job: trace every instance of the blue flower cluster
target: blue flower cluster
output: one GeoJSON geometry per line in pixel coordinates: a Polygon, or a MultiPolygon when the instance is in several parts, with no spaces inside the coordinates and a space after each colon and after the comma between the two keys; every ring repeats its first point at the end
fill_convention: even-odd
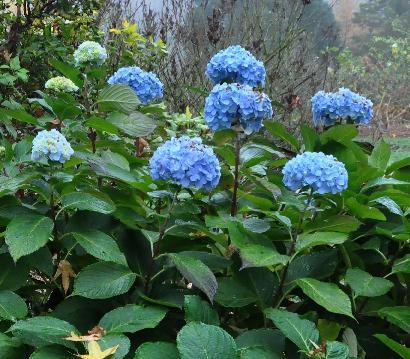
{"type": "Polygon", "coordinates": [[[231,84],[220,84],[215,86],[206,100],[205,105],[205,119],[211,129],[215,131],[230,128],[238,121],[247,134],[253,131],[258,131],[262,126],[262,121],[267,118],[272,118],[273,112],[270,99],[264,94],[253,91],[251,87],[245,85],[231,84]]]}
{"type": "Polygon", "coordinates": [[[79,45],[79,46],[74,53],[74,59],[77,66],[90,64],[97,65],[102,65],[106,61],[107,57],[107,53],[106,49],[96,42],[90,41],[86,41],[79,45]]]}
{"type": "Polygon", "coordinates": [[[70,144],[66,139],[60,132],[55,129],[48,131],[46,130],[40,131],[34,139],[32,145],[32,151],[31,158],[33,161],[37,161],[42,158],[47,157],[53,161],[57,161],[63,163],[70,159],[74,152],[70,144]]]}
{"type": "Polygon", "coordinates": [[[130,86],[134,91],[142,103],[146,105],[150,103],[155,100],[163,98],[163,84],[154,73],[145,71],[138,67],[134,66],[135,67],[125,67],[121,68],[109,78],[108,83],[112,85],[113,84],[126,84],[130,86]]]}
{"type": "Polygon", "coordinates": [[[178,138],[173,138],[162,145],[156,150],[150,161],[150,169],[152,178],[156,180],[171,180],[176,184],[178,184],[185,188],[190,188],[203,189],[209,191],[216,187],[219,182],[221,174],[219,161],[211,148],[203,144],[201,139],[197,137],[193,138],[185,136],[178,138]]]}
{"type": "Polygon", "coordinates": [[[327,126],[333,125],[337,119],[349,119],[353,121],[357,124],[368,124],[371,120],[373,116],[373,103],[368,99],[345,88],[340,88],[338,92],[332,93],[327,93],[321,90],[312,97],[312,104],[313,120],[316,124],[323,123],[327,126]]]}
{"type": "Polygon", "coordinates": [[[210,80],[217,84],[224,82],[234,82],[254,87],[258,86],[265,87],[265,82],[266,72],[263,63],[257,60],[251,53],[238,45],[229,47],[213,56],[207,66],[206,74],[210,80]]]}
{"type": "Polygon", "coordinates": [[[326,155],[321,152],[306,152],[299,155],[287,162],[282,171],[284,175],[283,182],[289,188],[294,191],[306,187],[310,187],[316,193],[322,194],[329,193],[335,194],[341,192],[347,188],[348,184],[348,174],[344,164],[331,155],[326,155]]]}

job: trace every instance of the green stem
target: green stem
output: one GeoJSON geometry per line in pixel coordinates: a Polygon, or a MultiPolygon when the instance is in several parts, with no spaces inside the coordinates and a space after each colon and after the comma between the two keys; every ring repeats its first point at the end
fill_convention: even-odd
{"type": "Polygon", "coordinates": [[[346,248],[343,244],[340,244],[339,248],[341,252],[344,262],[347,268],[352,268],[352,265],[350,257],[346,248]]]}
{"type": "Polygon", "coordinates": [[[239,186],[239,182],[240,154],[240,150],[241,146],[240,139],[240,133],[237,129],[236,133],[235,142],[235,158],[234,179],[234,184],[232,200],[231,205],[231,215],[232,217],[236,216],[237,212],[237,194],[239,186]]]}

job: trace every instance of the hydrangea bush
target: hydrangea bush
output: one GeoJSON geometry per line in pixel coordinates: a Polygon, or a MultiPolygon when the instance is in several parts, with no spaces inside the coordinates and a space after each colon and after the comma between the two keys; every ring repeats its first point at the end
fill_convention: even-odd
{"type": "MultiPolygon", "coordinates": [[[[100,61],[102,52],[93,57],[87,52],[87,66],[76,67],[78,62],[62,63],[55,59],[50,62],[79,88],[78,94],[37,92],[27,108],[0,109],[5,126],[27,127],[26,135],[11,143],[8,137],[0,142],[0,359],[98,359],[238,359],[293,358],[326,359],[408,358],[409,313],[408,298],[409,274],[410,158],[392,161],[390,148],[383,140],[371,145],[358,140],[357,124],[334,124],[321,133],[304,124],[298,136],[289,132],[280,121],[271,121],[272,107],[269,98],[244,84],[217,84],[204,105],[209,130],[197,131],[202,137],[187,137],[182,129],[174,130],[171,120],[182,115],[167,113],[166,103],[153,103],[149,100],[158,98],[158,87],[145,80],[137,84],[136,71],[125,70],[122,80],[107,86],[108,67],[100,61]]],[[[235,70],[235,78],[260,82],[261,64],[251,59],[244,68],[235,64],[244,57],[219,57],[220,66],[235,70]]],[[[363,103],[351,100],[332,103],[332,114],[358,114],[363,103]]],[[[193,118],[187,109],[184,121],[193,118]]]]}
{"type": "Polygon", "coordinates": [[[76,66],[85,65],[102,65],[106,61],[107,57],[107,53],[106,49],[96,42],[92,41],[86,41],[81,43],[74,53],[74,58],[76,66]]]}

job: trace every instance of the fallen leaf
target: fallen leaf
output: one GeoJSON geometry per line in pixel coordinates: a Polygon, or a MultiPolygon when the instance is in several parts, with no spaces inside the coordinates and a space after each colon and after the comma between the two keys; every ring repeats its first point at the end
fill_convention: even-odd
{"type": "Polygon", "coordinates": [[[64,291],[65,294],[67,294],[70,284],[70,278],[75,278],[76,275],[72,268],[71,264],[66,260],[61,260],[58,265],[57,271],[56,272],[54,276],[54,280],[58,279],[61,275],[62,280],[62,284],[64,291]]]}

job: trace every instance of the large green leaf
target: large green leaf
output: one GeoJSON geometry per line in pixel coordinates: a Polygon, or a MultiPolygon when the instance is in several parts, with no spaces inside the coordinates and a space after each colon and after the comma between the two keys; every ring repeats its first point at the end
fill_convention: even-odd
{"type": "Polygon", "coordinates": [[[177,337],[177,346],[180,353],[181,359],[236,359],[236,344],[233,338],[225,331],[220,327],[198,323],[189,323],[181,329],[177,337]]]}
{"type": "Polygon", "coordinates": [[[288,256],[280,254],[276,249],[268,247],[258,244],[247,244],[240,247],[240,254],[243,261],[243,268],[253,267],[257,267],[274,266],[279,264],[283,265],[287,263],[290,258],[288,256]]]}
{"type": "Polygon", "coordinates": [[[127,265],[126,259],[124,255],[120,250],[116,241],[106,234],[100,231],[94,230],[86,230],[88,231],[74,232],[73,235],[77,241],[86,251],[88,253],[97,258],[105,261],[117,263],[123,265],[127,265]]]}
{"type": "Polygon", "coordinates": [[[316,130],[303,124],[301,126],[301,135],[303,139],[305,148],[305,151],[314,151],[316,146],[319,142],[319,135],[318,135],[316,130]]]}
{"type": "Polygon", "coordinates": [[[51,235],[53,228],[53,221],[48,217],[32,214],[34,215],[24,215],[15,217],[9,224],[7,227],[5,238],[7,244],[11,255],[15,261],[22,257],[32,253],[36,251],[47,243],[51,235]]]}
{"type": "Polygon", "coordinates": [[[193,283],[197,287],[205,293],[211,302],[212,302],[216,293],[218,285],[215,276],[211,270],[204,263],[197,259],[183,255],[177,254],[169,254],[169,256],[175,266],[182,275],[189,281],[193,283]]]}
{"type": "Polygon", "coordinates": [[[176,345],[172,343],[164,342],[147,342],[139,346],[135,354],[134,359],[179,359],[180,357],[176,345]]]}
{"type": "Polygon", "coordinates": [[[248,347],[250,348],[246,348],[239,351],[239,358],[237,359],[281,359],[284,357],[274,352],[272,352],[268,350],[261,347],[248,347]]]}
{"type": "Polygon", "coordinates": [[[295,313],[290,312],[283,310],[268,308],[265,312],[266,317],[273,321],[273,322],[278,329],[302,351],[307,352],[314,348],[314,344],[318,344],[319,340],[319,332],[316,328],[314,323],[308,320],[302,319],[295,313]]]}
{"type": "Polygon", "coordinates": [[[324,144],[331,140],[341,143],[346,144],[346,143],[350,144],[352,139],[354,139],[359,133],[356,125],[352,125],[348,124],[350,125],[345,125],[333,126],[324,132],[320,137],[321,142],[324,144]]]}
{"type": "Polygon", "coordinates": [[[127,336],[122,334],[117,333],[114,333],[103,336],[98,342],[102,350],[106,350],[110,348],[114,347],[118,345],[118,349],[113,355],[108,358],[111,359],[122,359],[129,353],[131,345],[130,340],[127,336]]]}
{"type": "Polygon", "coordinates": [[[397,306],[395,307],[385,307],[378,311],[379,315],[387,320],[391,323],[397,326],[405,331],[410,334],[410,306],[397,306]]]}
{"type": "Polygon", "coordinates": [[[18,121],[32,124],[36,125],[38,124],[38,120],[34,117],[28,113],[22,110],[12,109],[0,108],[0,121],[5,116],[18,120],[18,121]]]}
{"type": "Polygon", "coordinates": [[[26,304],[22,298],[13,292],[6,290],[2,290],[0,293],[0,318],[2,318],[10,321],[14,321],[17,319],[21,319],[27,316],[28,312],[28,309],[26,304]]]}
{"type": "Polygon", "coordinates": [[[219,319],[218,314],[215,309],[211,308],[210,304],[204,300],[203,300],[198,296],[186,295],[184,298],[184,302],[185,320],[187,323],[192,322],[201,322],[205,324],[215,325],[219,325],[219,319]]]}
{"type": "Polygon", "coordinates": [[[104,315],[99,324],[103,329],[109,333],[134,333],[141,330],[149,328],[155,328],[165,316],[168,310],[162,308],[152,307],[145,307],[138,305],[128,305],[126,306],[117,308],[104,315]]]}
{"type": "Polygon", "coordinates": [[[30,355],[29,359],[74,359],[78,358],[69,352],[66,348],[59,346],[45,346],[40,348],[30,355]]]}
{"type": "Polygon", "coordinates": [[[0,358],[3,359],[10,359],[23,358],[24,356],[24,347],[22,346],[20,341],[16,338],[12,338],[6,334],[0,333],[0,358]]]}
{"type": "Polygon", "coordinates": [[[350,233],[358,229],[362,223],[355,218],[350,216],[342,215],[337,215],[324,219],[319,219],[312,223],[305,226],[305,230],[309,232],[316,231],[326,231],[335,232],[350,233]]]}
{"type": "Polygon", "coordinates": [[[238,349],[242,349],[259,347],[263,348],[271,353],[276,353],[277,356],[282,358],[281,352],[282,354],[285,349],[285,337],[279,330],[275,330],[264,328],[251,330],[246,331],[240,335],[235,339],[238,349]]]}
{"type": "Polygon", "coordinates": [[[351,304],[350,300],[347,294],[342,291],[338,286],[332,283],[328,283],[322,282],[312,278],[306,278],[302,279],[298,279],[297,283],[304,293],[314,301],[318,304],[322,306],[327,310],[333,313],[343,314],[348,316],[354,318],[352,313],[351,304]]]}
{"type": "Polygon", "coordinates": [[[122,84],[117,84],[108,86],[101,91],[97,102],[99,105],[101,111],[106,111],[117,110],[121,112],[129,114],[135,110],[140,103],[140,102],[135,92],[128,85],[122,84]]]}
{"type": "Polygon", "coordinates": [[[58,344],[72,348],[73,344],[63,338],[69,337],[72,332],[77,332],[76,328],[70,324],[62,320],[47,316],[38,316],[25,320],[19,321],[13,325],[10,329],[14,336],[18,337],[22,342],[35,347],[40,347],[52,344],[58,344]]]}
{"type": "Polygon", "coordinates": [[[134,112],[128,115],[123,114],[115,113],[108,117],[107,117],[106,121],[119,129],[124,133],[132,137],[146,137],[154,131],[157,126],[157,122],[152,118],[146,115],[139,112],[134,112]]]}
{"type": "Polygon", "coordinates": [[[384,172],[386,169],[389,162],[390,157],[391,153],[390,147],[382,138],[376,145],[373,150],[370,156],[369,157],[369,165],[370,165],[384,172]]]}
{"type": "Polygon", "coordinates": [[[102,193],[96,192],[91,193],[87,192],[72,192],[62,196],[61,200],[63,208],[75,208],[79,210],[85,210],[97,212],[105,214],[109,214],[115,211],[115,204],[109,197],[102,193]]]}
{"type": "Polygon", "coordinates": [[[68,78],[75,83],[78,87],[82,87],[83,83],[82,79],[81,78],[81,71],[78,69],[68,64],[62,62],[54,58],[50,59],[49,58],[49,63],[57,70],[63,75],[68,78]]]}
{"type": "Polygon", "coordinates": [[[373,219],[383,221],[387,220],[386,219],[385,215],[377,208],[366,205],[359,203],[355,197],[348,197],[345,202],[351,213],[355,215],[360,218],[367,219],[373,219]]]}
{"type": "Polygon", "coordinates": [[[354,296],[375,297],[380,296],[386,294],[393,287],[393,283],[386,279],[382,278],[374,277],[368,273],[362,270],[357,268],[353,269],[349,268],[346,274],[346,281],[354,292],[354,296]]]}
{"type": "Polygon", "coordinates": [[[349,356],[349,347],[345,343],[341,343],[336,341],[330,341],[326,342],[326,355],[325,359],[347,359],[349,356]]]}
{"type": "Polygon", "coordinates": [[[263,125],[268,129],[271,134],[285,141],[290,144],[293,148],[293,149],[297,151],[300,147],[297,138],[290,133],[288,131],[284,125],[282,123],[278,122],[274,122],[266,121],[263,125]]]}
{"type": "Polygon", "coordinates": [[[25,260],[19,261],[15,264],[9,254],[0,254],[0,261],[1,264],[0,269],[0,290],[9,290],[14,291],[22,287],[25,283],[27,279],[29,271],[29,268],[25,260]]]}
{"type": "Polygon", "coordinates": [[[378,339],[392,350],[399,355],[404,359],[409,359],[410,357],[410,348],[408,348],[401,344],[391,339],[385,335],[381,334],[377,334],[374,336],[378,339]]]}
{"type": "Polygon", "coordinates": [[[344,243],[348,238],[348,234],[344,233],[336,232],[318,232],[311,234],[306,234],[304,233],[299,236],[296,243],[296,251],[302,251],[306,249],[321,245],[328,245],[330,246],[344,243]]]}
{"type": "Polygon", "coordinates": [[[392,272],[395,273],[410,273],[410,254],[407,254],[406,256],[402,258],[397,260],[394,265],[392,269],[392,272]]]}
{"type": "Polygon", "coordinates": [[[128,267],[114,263],[106,262],[99,262],[85,267],[78,275],[74,283],[74,291],[73,295],[77,295],[92,299],[102,299],[109,298],[126,293],[132,286],[136,278],[136,274],[132,272],[128,267]]]}

